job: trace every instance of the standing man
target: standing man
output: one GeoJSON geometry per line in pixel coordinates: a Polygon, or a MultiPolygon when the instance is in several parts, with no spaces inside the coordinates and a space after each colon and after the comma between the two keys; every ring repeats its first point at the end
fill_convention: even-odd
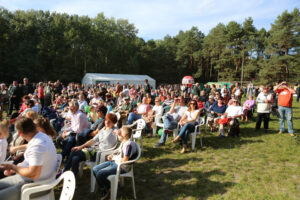
{"type": "Polygon", "coordinates": [[[148,84],[148,79],[145,79],[144,82],[144,95],[145,97],[147,93],[151,94],[151,87],[149,83],[148,84]]]}
{"type": "Polygon", "coordinates": [[[296,92],[293,88],[288,87],[288,85],[286,81],[283,81],[274,87],[274,92],[278,94],[278,109],[279,115],[280,129],[279,134],[281,134],[283,133],[285,128],[284,125],[284,114],[286,117],[288,127],[288,131],[291,136],[293,137],[295,136],[293,128],[292,115],[292,108],[293,94],[297,93],[296,92]]]}
{"type": "Polygon", "coordinates": [[[33,91],[34,93],[33,86],[29,83],[28,78],[24,77],[26,78],[23,78],[22,94],[24,97],[24,95],[28,95],[30,92],[32,95],[33,91]]]}
{"type": "Polygon", "coordinates": [[[200,89],[201,91],[199,83],[196,83],[196,84],[192,86],[192,91],[191,91],[194,96],[199,96],[200,94],[200,89]]]}
{"type": "Polygon", "coordinates": [[[8,115],[11,115],[14,107],[17,111],[19,110],[19,106],[22,94],[21,88],[18,86],[18,82],[17,81],[13,81],[13,84],[9,87],[8,91],[9,97],[9,111],[8,115]]]}
{"type": "Polygon", "coordinates": [[[300,96],[300,85],[299,84],[295,85],[297,86],[296,91],[297,97],[296,101],[299,102],[300,96]]]}

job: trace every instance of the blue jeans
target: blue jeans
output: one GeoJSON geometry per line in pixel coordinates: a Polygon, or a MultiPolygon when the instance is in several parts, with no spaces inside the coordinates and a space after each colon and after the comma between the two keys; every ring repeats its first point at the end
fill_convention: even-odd
{"type": "Polygon", "coordinates": [[[135,121],[142,118],[142,116],[134,113],[132,111],[130,114],[129,112],[128,121],[128,125],[130,125],[135,121]]]}
{"type": "Polygon", "coordinates": [[[299,102],[300,96],[300,94],[297,94],[296,102],[299,102]]]}
{"type": "MultiPolygon", "coordinates": [[[[114,175],[116,174],[118,165],[113,161],[108,161],[103,163],[99,165],[98,165],[93,168],[93,173],[96,179],[98,184],[101,189],[106,189],[107,191],[110,187],[110,181],[106,178],[110,175],[114,175]]],[[[121,167],[121,173],[124,173],[124,171],[121,167]]]]}
{"type": "Polygon", "coordinates": [[[76,136],[71,136],[71,135],[67,138],[69,139],[63,139],[63,146],[61,154],[62,154],[62,158],[64,159],[65,157],[69,157],[69,155],[71,151],[71,150],[76,144],[76,136]]]}
{"type": "MultiPolygon", "coordinates": [[[[164,129],[171,130],[175,129],[177,127],[178,123],[178,122],[174,120],[172,116],[164,116],[163,119],[164,125],[164,129]]],[[[164,131],[166,130],[164,130],[161,136],[159,143],[164,144],[165,144],[166,139],[167,137],[167,133],[164,131]]]]}
{"type": "Polygon", "coordinates": [[[183,140],[183,142],[186,146],[188,140],[189,134],[193,132],[195,128],[195,126],[193,124],[187,123],[181,128],[179,135],[183,140]]]}
{"type": "Polygon", "coordinates": [[[79,163],[86,160],[86,157],[84,153],[82,152],[84,151],[78,150],[80,151],[72,152],[71,152],[64,166],[63,171],[64,172],[70,169],[71,167],[72,169],[72,170],[75,176],[78,174],[79,168],[79,163]]]}
{"type": "Polygon", "coordinates": [[[84,131],[82,132],[78,134],[77,133],[76,139],[77,143],[75,144],[78,146],[83,144],[87,141],[92,138],[90,135],[90,133],[94,130],[90,129],[84,129],[86,130],[82,130],[84,131]]]}
{"type": "Polygon", "coordinates": [[[278,106],[279,117],[280,129],[281,132],[284,132],[285,127],[284,122],[284,114],[285,116],[287,121],[288,131],[291,134],[295,133],[294,132],[293,127],[292,116],[293,114],[292,109],[293,108],[289,107],[278,106]]]}

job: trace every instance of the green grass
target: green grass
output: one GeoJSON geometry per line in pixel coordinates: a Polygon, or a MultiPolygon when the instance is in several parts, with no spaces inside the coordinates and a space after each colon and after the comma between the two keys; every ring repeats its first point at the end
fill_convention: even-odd
{"type": "MultiPolygon", "coordinates": [[[[200,150],[199,143],[199,135],[197,139],[196,150],[183,155],[179,153],[181,147],[171,143],[171,136],[167,141],[166,146],[155,150],[153,146],[158,142],[159,138],[144,138],[144,150],[141,158],[134,166],[135,177],[137,193],[137,198],[145,200],[160,199],[229,199],[240,199],[244,200],[251,199],[285,199],[300,199],[300,145],[300,135],[296,138],[289,137],[289,134],[278,135],[278,130],[279,126],[278,119],[272,116],[269,133],[264,133],[264,131],[255,131],[255,122],[241,123],[240,134],[241,138],[217,138],[218,133],[211,134],[202,130],[204,134],[204,147],[200,150]]],[[[99,199],[98,193],[90,193],[90,170],[85,168],[83,178],[77,178],[77,188],[74,196],[74,200],[88,199],[99,199]]],[[[125,186],[118,189],[118,199],[133,199],[130,179],[125,181],[125,186]]],[[[294,103],[294,116],[293,120],[296,133],[300,133],[300,104],[294,103]]]]}

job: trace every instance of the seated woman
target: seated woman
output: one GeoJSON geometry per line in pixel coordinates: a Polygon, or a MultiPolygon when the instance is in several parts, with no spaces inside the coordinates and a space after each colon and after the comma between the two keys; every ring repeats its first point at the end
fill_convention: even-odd
{"type": "MultiPolygon", "coordinates": [[[[94,137],[85,143],[79,146],[73,147],[71,152],[66,162],[62,171],[63,172],[68,171],[71,167],[74,174],[77,175],[79,170],[79,163],[86,160],[88,154],[89,155],[90,155],[90,151],[86,151],[86,155],[82,149],[89,147],[95,144],[99,143],[99,151],[109,149],[115,146],[117,142],[117,135],[113,133],[116,129],[114,125],[117,123],[117,117],[115,114],[109,113],[105,118],[105,126],[94,137]]],[[[92,155],[92,157],[94,156],[96,155],[92,155]]],[[[91,159],[94,160],[96,159],[91,159]]]]}
{"type": "Polygon", "coordinates": [[[182,137],[183,141],[183,148],[181,152],[181,153],[185,153],[187,149],[187,141],[190,133],[194,131],[195,127],[197,124],[197,119],[198,119],[200,115],[200,111],[198,109],[197,103],[195,100],[191,100],[188,105],[188,109],[182,117],[179,123],[182,128],[181,129],[179,135],[171,142],[175,143],[178,142],[182,137]]]}
{"type": "MultiPolygon", "coordinates": [[[[103,199],[107,197],[109,193],[110,183],[107,179],[108,176],[116,174],[118,166],[118,164],[131,160],[135,159],[138,155],[138,151],[136,143],[130,140],[132,134],[132,130],[130,127],[124,126],[123,126],[119,132],[118,130],[118,138],[121,142],[120,147],[111,155],[107,157],[108,161],[100,164],[94,167],[93,169],[93,173],[96,179],[101,191],[101,199],[103,199]]],[[[130,165],[122,165],[121,169],[121,173],[125,173],[129,171],[130,169],[130,165]]]]}
{"type": "Polygon", "coordinates": [[[249,122],[248,121],[249,116],[252,111],[252,109],[255,105],[255,100],[254,100],[252,95],[250,95],[248,100],[245,101],[243,105],[243,114],[241,118],[242,118],[242,120],[243,122],[245,117],[245,122],[249,122]]]}
{"type": "Polygon", "coordinates": [[[207,114],[207,118],[208,124],[211,129],[211,131],[213,131],[215,130],[216,122],[224,113],[226,109],[226,105],[225,105],[222,97],[219,97],[216,103],[213,104],[210,108],[207,114]]]}

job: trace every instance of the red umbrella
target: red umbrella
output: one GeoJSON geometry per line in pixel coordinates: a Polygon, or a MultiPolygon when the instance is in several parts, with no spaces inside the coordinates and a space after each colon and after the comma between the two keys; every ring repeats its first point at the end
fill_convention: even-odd
{"type": "Polygon", "coordinates": [[[182,80],[182,84],[185,85],[190,85],[194,84],[194,80],[192,76],[185,76],[182,80]]]}

